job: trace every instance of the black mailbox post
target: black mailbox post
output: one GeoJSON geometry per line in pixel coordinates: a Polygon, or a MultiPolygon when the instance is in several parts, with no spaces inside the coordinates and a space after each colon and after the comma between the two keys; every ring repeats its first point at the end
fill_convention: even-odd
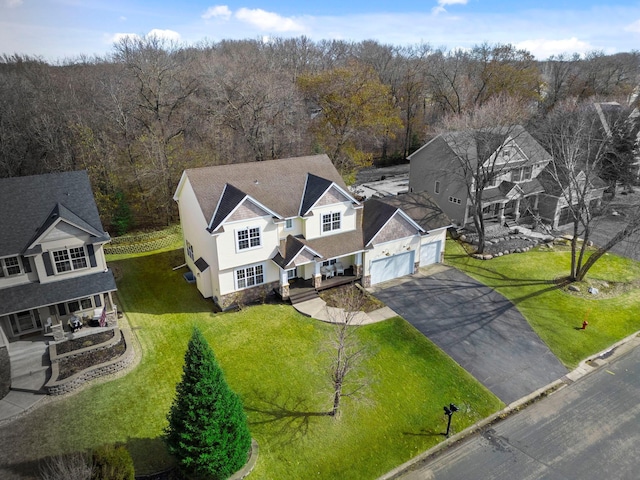
{"type": "Polygon", "coordinates": [[[447,429],[445,435],[447,438],[449,435],[451,422],[452,414],[459,410],[457,406],[455,404],[451,403],[450,402],[449,406],[444,406],[444,409],[445,413],[448,417],[447,429]]]}

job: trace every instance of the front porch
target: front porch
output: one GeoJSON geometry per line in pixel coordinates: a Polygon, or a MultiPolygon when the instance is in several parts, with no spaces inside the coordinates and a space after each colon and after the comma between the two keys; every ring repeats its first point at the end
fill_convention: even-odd
{"type": "Polygon", "coordinates": [[[327,278],[323,278],[321,282],[318,286],[314,286],[314,278],[307,279],[297,278],[289,282],[289,298],[292,304],[296,303],[317,297],[317,292],[347,284],[350,284],[361,279],[361,276],[355,275],[355,267],[350,267],[345,270],[343,275],[337,275],[327,278]]]}

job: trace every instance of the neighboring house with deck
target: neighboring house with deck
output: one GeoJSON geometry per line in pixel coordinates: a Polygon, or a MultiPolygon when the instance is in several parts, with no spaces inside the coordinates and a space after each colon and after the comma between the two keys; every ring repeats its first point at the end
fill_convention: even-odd
{"type": "Polygon", "coordinates": [[[0,179],[0,300],[0,343],[32,333],[44,332],[51,327],[65,326],[72,315],[93,317],[96,312],[106,308],[109,315],[115,315],[112,294],[116,289],[113,275],[107,268],[102,246],[111,239],[102,226],[86,171],[70,172],[0,179]]]}
{"type": "Polygon", "coordinates": [[[381,281],[376,275],[378,266],[371,267],[368,255],[378,243],[400,242],[417,252],[424,229],[405,214],[392,215],[372,228],[367,222],[367,232],[363,232],[363,216],[375,211],[377,206],[365,206],[350,194],[342,178],[326,155],[311,156],[240,164],[224,165],[185,170],[173,197],[178,205],[185,243],[184,247],[187,266],[193,272],[198,289],[205,298],[210,298],[224,310],[237,303],[257,300],[275,290],[282,298],[289,298],[291,287],[297,279],[320,289],[332,283],[342,274],[351,281],[362,279],[365,284],[381,281]],[[409,229],[399,234],[393,233],[394,224],[409,229]]]}

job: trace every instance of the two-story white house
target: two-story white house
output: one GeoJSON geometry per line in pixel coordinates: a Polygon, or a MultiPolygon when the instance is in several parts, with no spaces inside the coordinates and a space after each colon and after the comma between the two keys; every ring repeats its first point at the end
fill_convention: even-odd
{"type": "MultiPolygon", "coordinates": [[[[198,289],[205,298],[212,298],[223,310],[237,303],[255,300],[274,290],[283,298],[289,298],[290,284],[296,279],[305,280],[319,290],[325,281],[335,276],[348,275],[354,279],[370,278],[370,266],[365,257],[367,250],[373,249],[376,232],[368,231],[366,238],[363,229],[363,204],[352,196],[327,155],[312,156],[248,163],[216,166],[185,170],[173,198],[178,204],[185,243],[184,247],[187,266],[194,274],[198,289]]],[[[411,224],[410,235],[403,231],[395,235],[385,234],[385,242],[389,246],[396,241],[414,249],[419,249],[421,235],[427,232],[406,215],[398,214],[391,224],[382,221],[377,228],[389,227],[396,221],[411,224]],[[417,241],[411,242],[407,235],[416,237],[417,241]]],[[[412,273],[419,254],[411,256],[411,268],[408,273],[412,273]]],[[[382,281],[383,275],[373,278],[382,281]]]]}
{"type": "Polygon", "coordinates": [[[92,316],[96,310],[106,308],[110,314],[113,309],[112,293],[116,290],[114,278],[105,261],[103,245],[111,239],[102,226],[86,171],[70,172],[0,179],[0,336],[3,341],[36,332],[42,332],[53,326],[65,323],[71,315],[92,316]]]}

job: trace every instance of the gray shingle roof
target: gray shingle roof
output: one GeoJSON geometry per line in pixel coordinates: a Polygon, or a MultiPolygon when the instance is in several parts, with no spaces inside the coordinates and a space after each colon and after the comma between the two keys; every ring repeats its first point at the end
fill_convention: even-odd
{"type": "Polygon", "coordinates": [[[186,175],[190,182],[205,218],[211,220],[227,183],[258,201],[263,205],[285,218],[295,217],[299,215],[307,179],[307,173],[333,183],[335,183],[346,191],[346,185],[327,155],[310,156],[237,164],[213,166],[186,170],[186,175]]]}
{"type": "Polygon", "coordinates": [[[451,221],[431,197],[425,192],[418,193],[412,192],[391,197],[384,197],[377,200],[401,209],[402,211],[427,232],[442,228],[448,227],[452,224],[451,221]]]}
{"type": "Polygon", "coordinates": [[[105,241],[109,238],[102,226],[86,171],[76,171],[32,176],[6,178],[0,179],[0,225],[0,256],[15,255],[21,253],[34,238],[43,225],[51,220],[50,216],[59,203],[62,208],[57,209],[67,220],[78,222],[103,236],[105,241]]]}
{"type": "Polygon", "coordinates": [[[116,290],[116,286],[112,271],[107,271],[43,284],[39,283],[29,283],[0,290],[0,316],[31,309],[88,297],[98,294],[116,290]]]}

